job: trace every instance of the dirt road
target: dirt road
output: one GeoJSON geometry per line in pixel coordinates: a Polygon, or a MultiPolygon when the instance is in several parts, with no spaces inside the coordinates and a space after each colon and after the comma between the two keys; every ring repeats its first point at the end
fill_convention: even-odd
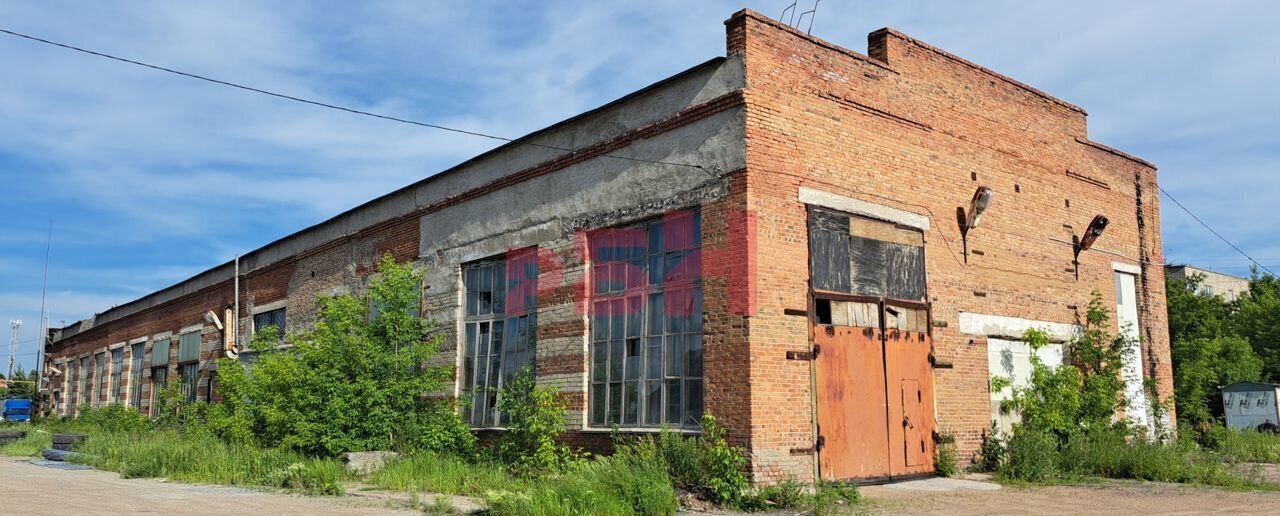
{"type": "Polygon", "coordinates": [[[1217,489],[1164,484],[1128,482],[1107,482],[1099,485],[1016,488],[1007,487],[996,491],[961,490],[949,492],[937,492],[897,489],[884,486],[865,487],[861,492],[871,503],[859,506],[855,513],[967,516],[972,515],[1132,515],[1136,514],[1187,515],[1215,514],[1252,515],[1280,515],[1280,492],[1236,492],[1217,489]]]}
{"type": "Polygon", "coordinates": [[[268,515],[372,515],[417,514],[421,513],[388,508],[380,503],[350,497],[332,498],[295,496],[224,487],[198,486],[141,479],[124,480],[115,473],[90,470],[68,471],[30,464],[29,459],[0,457],[0,486],[4,487],[0,500],[0,514],[29,515],[104,515],[127,514],[199,515],[222,516],[243,514],[268,515]]]}

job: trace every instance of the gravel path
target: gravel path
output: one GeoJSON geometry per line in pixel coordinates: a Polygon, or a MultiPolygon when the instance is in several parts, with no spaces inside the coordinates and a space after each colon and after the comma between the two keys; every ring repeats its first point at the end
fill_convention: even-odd
{"type": "Polygon", "coordinates": [[[1116,481],[1094,485],[1031,487],[1025,488],[1006,487],[995,491],[960,490],[948,492],[896,489],[885,486],[864,487],[861,494],[871,502],[859,506],[854,513],[967,516],[988,515],[1127,515],[1140,514],[1185,515],[1215,514],[1252,515],[1280,515],[1280,492],[1236,491],[1166,484],[1116,481]]]}
{"type": "Polygon", "coordinates": [[[226,487],[198,486],[145,479],[123,479],[116,473],[88,470],[71,471],[32,464],[31,459],[0,457],[0,484],[3,488],[3,495],[0,499],[0,514],[64,515],[171,514],[223,516],[237,514],[280,515],[401,515],[422,513],[389,508],[387,503],[360,497],[307,497],[226,487]]]}

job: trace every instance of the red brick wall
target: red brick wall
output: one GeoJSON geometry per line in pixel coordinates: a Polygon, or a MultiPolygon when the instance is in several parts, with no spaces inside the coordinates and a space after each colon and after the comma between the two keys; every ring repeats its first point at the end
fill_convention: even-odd
{"type": "Polygon", "coordinates": [[[728,53],[745,56],[747,79],[747,199],[759,227],[753,250],[761,257],[756,283],[758,311],[750,321],[751,452],[757,481],[812,476],[812,456],[789,454],[789,449],[813,446],[809,363],[784,359],[786,350],[808,350],[808,320],[784,314],[784,309],[807,309],[807,262],[806,209],[796,193],[802,186],[930,217],[930,229],[925,233],[929,299],[933,303],[935,353],[941,361],[954,363],[954,369],[935,369],[939,431],[956,435],[962,461],[971,457],[989,423],[988,363],[985,336],[960,334],[957,322],[960,311],[1076,324],[1093,291],[1099,292],[1109,307],[1115,307],[1112,261],[1144,266],[1146,288],[1139,290],[1146,350],[1166,398],[1172,392],[1164,305],[1155,170],[1149,164],[1086,141],[1084,111],[889,29],[871,34],[869,57],[812,38],[754,13],[741,12],[728,21],[728,53]],[[971,232],[969,265],[963,263],[955,208],[966,207],[977,186],[991,187],[997,194],[980,227],[971,232]],[[1078,282],[1071,271],[1071,234],[1081,232],[1095,214],[1106,214],[1112,223],[1093,251],[1084,253],[1078,282]]]}
{"type": "MultiPolygon", "coordinates": [[[[361,289],[365,278],[372,272],[377,258],[388,252],[400,261],[416,258],[419,240],[418,217],[401,217],[378,224],[347,237],[322,244],[303,253],[254,270],[241,271],[241,335],[249,336],[254,306],[287,300],[287,324],[291,330],[304,327],[314,319],[316,296],[361,289]]],[[[117,319],[97,325],[55,343],[47,359],[50,363],[65,357],[78,357],[84,353],[98,353],[115,344],[167,332],[171,333],[168,379],[171,385],[179,381],[178,354],[180,329],[202,324],[201,355],[201,373],[197,396],[207,400],[211,361],[222,357],[222,333],[202,319],[210,309],[221,319],[225,309],[234,304],[234,285],[230,279],[197,291],[117,319]]],[[[151,345],[149,339],[143,364],[142,411],[149,411],[151,394],[151,345]]],[[[132,347],[126,346],[122,371],[127,391],[132,347]]],[[[62,395],[64,415],[71,400],[75,400],[77,387],[74,382],[62,395]]],[[[63,388],[60,377],[52,382],[55,389],[63,388]]],[[[104,383],[102,402],[106,402],[107,388],[104,383]]],[[[107,372],[111,368],[108,352],[107,372]]]]}

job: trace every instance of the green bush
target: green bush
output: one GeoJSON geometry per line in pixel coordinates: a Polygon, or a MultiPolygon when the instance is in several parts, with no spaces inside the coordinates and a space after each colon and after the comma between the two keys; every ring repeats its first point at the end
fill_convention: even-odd
{"type": "Polygon", "coordinates": [[[1049,431],[1018,425],[1009,439],[1006,458],[998,471],[1000,477],[1007,480],[1031,482],[1041,482],[1055,478],[1057,474],[1057,462],[1058,441],[1049,431]]]}
{"type": "Polygon", "coordinates": [[[149,428],[151,423],[147,416],[143,415],[135,409],[123,407],[122,405],[113,404],[98,408],[83,408],[76,422],[96,430],[107,432],[142,432],[149,428]]]}
{"type": "Polygon", "coordinates": [[[1007,453],[1005,440],[1002,437],[999,429],[995,422],[992,422],[990,429],[985,433],[975,461],[972,469],[982,472],[994,473],[998,470],[1005,459],[1007,453]]]}
{"type": "Polygon", "coordinates": [[[396,264],[388,254],[379,264],[377,277],[370,282],[368,298],[344,295],[319,299],[317,319],[310,330],[286,336],[291,347],[281,349],[274,327],[256,333],[251,347],[260,354],[249,375],[238,361],[224,358],[218,365],[219,387],[224,403],[203,413],[210,429],[228,441],[292,449],[311,455],[333,456],[344,452],[391,449],[471,453],[476,442],[451,403],[425,400],[423,394],[441,390],[452,377],[452,365],[424,366],[437,352],[442,335],[428,336],[433,324],[419,317],[422,275],[409,264],[396,264]]]}
{"type": "Polygon", "coordinates": [[[509,420],[504,431],[500,434],[494,450],[497,457],[520,473],[553,472],[561,471],[581,460],[581,455],[566,445],[557,442],[557,437],[564,432],[564,421],[568,406],[558,398],[556,389],[537,385],[530,370],[526,368],[513,376],[501,389],[496,406],[497,410],[509,420]]]}
{"type": "Polygon", "coordinates": [[[954,437],[950,435],[941,435],[937,442],[935,449],[935,473],[942,477],[956,477],[959,473],[959,469],[957,465],[957,454],[954,437]]]}
{"type": "Polygon", "coordinates": [[[656,436],[645,436],[626,442],[620,442],[616,445],[620,453],[627,453],[664,466],[672,482],[677,487],[694,492],[720,504],[733,505],[739,502],[749,484],[743,471],[746,465],[747,459],[742,449],[729,444],[726,438],[727,433],[711,414],[705,414],[702,419],[702,435],[694,437],[687,437],[664,429],[656,436]]]}

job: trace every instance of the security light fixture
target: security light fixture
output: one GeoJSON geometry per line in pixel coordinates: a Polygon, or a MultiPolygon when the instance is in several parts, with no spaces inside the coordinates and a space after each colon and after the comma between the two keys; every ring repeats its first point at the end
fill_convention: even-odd
{"type": "Polygon", "coordinates": [[[977,189],[974,194],[967,212],[963,207],[957,208],[957,219],[962,238],[964,259],[966,264],[968,255],[967,236],[968,232],[978,226],[982,216],[989,206],[994,193],[990,188],[983,186],[977,189]]]}
{"type": "Polygon", "coordinates": [[[216,314],[212,310],[208,310],[204,316],[204,320],[213,325],[220,331],[224,328],[222,323],[216,314]]]}
{"type": "Polygon", "coordinates": [[[1076,279],[1079,279],[1079,256],[1081,252],[1091,249],[1096,240],[1100,237],[1109,224],[1109,219],[1102,215],[1096,215],[1086,229],[1083,237],[1073,236],[1073,263],[1076,279]]]}

